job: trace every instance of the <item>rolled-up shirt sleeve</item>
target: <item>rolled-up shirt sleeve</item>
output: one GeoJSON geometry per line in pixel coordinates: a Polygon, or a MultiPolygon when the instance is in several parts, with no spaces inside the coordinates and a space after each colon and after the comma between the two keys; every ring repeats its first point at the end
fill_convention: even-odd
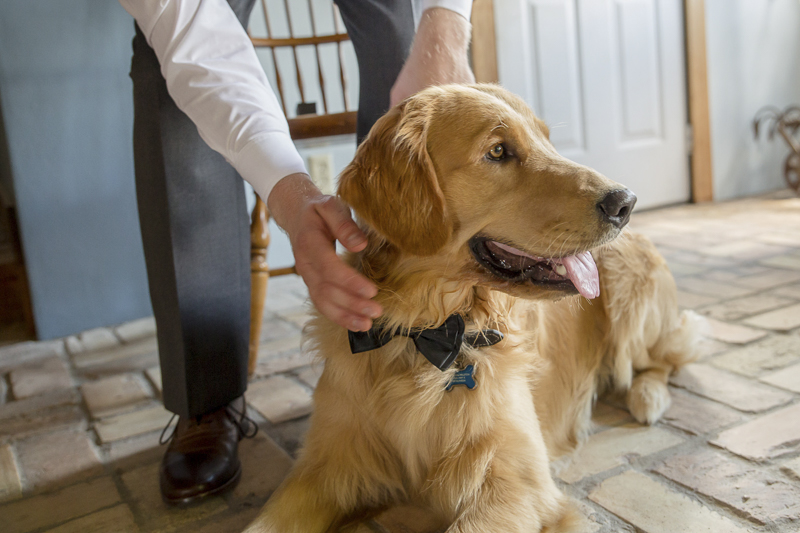
{"type": "Polygon", "coordinates": [[[293,173],[306,172],[304,163],[291,140],[285,116],[260,64],[247,34],[225,0],[119,0],[121,4],[134,18],[158,57],[168,90],[176,104],[195,123],[202,138],[211,148],[222,154],[265,201],[273,187],[281,178],[293,173]]]}
{"type": "Polygon", "coordinates": [[[473,0],[421,0],[420,13],[425,11],[427,9],[438,7],[445,8],[460,14],[468,21],[470,21],[473,0]]]}

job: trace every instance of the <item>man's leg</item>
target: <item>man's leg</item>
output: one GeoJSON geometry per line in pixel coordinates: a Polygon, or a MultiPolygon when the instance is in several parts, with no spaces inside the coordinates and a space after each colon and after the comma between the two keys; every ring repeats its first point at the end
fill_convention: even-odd
{"type": "MultiPolygon", "coordinates": [[[[167,91],[155,54],[137,27],[131,73],[134,83],[134,152],[138,204],[152,304],[156,318],[165,407],[182,417],[162,465],[162,490],[168,501],[187,501],[233,484],[238,477],[240,468],[236,450],[239,434],[224,408],[244,393],[247,383],[250,289],[249,264],[249,222],[242,180],[224,158],[205,144],[191,120],[177,108],[167,91]]],[[[230,0],[241,21],[246,21],[255,0],[230,0]]]]}
{"type": "Polygon", "coordinates": [[[402,68],[411,48],[415,31],[412,7],[412,0],[335,0],[340,11],[357,56],[360,76],[360,89],[358,113],[357,136],[359,144],[374,124],[390,107],[390,91],[402,68]]]}

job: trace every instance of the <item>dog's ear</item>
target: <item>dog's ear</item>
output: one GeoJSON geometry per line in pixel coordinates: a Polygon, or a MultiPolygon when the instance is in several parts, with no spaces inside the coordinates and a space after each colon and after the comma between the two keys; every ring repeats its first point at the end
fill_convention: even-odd
{"type": "Polygon", "coordinates": [[[447,212],[445,199],[437,178],[434,166],[427,149],[427,132],[433,105],[412,98],[391,110],[378,121],[358,149],[354,160],[340,175],[338,195],[351,206],[359,217],[401,250],[418,255],[432,255],[447,243],[452,233],[452,226],[447,212]]]}

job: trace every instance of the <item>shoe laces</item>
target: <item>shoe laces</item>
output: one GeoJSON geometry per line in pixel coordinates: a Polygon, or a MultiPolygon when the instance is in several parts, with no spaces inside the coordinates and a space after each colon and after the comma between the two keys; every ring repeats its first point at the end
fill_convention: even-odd
{"type": "Polygon", "coordinates": [[[172,439],[174,435],[177,430],[177,423],[172,429],[172,431],[169,436],[165,439],[164,437],[170,427],[172,426],[173,422],[178,415],[174,413],[162,431],[159,440],[159,444],[163,445],[167,443],[172,439]]]}
{"type": "Polygon", "coordinates": [[[258,426],[255,421],[250,418],[246,413],[247,409],[247,403],[242,397],[243,409],[241,412],[238,410],[231,404],[226,407],[226,414],[236,427],[240,438],[254,438],[258,432],[258,426]]]}
{"type": "MultiPolygon", "coordinates": [[[[225,413],[228,418],[236,427],[240,439],[245,438],[254,438],[258,432],[258,426],[255,421],[246,415],[247,405],[243,395],[242,399],[243,409],[241,412],[230,404],[225,407],[225,413]]],[[[167,443],[172,439],[176,432],[178,427],[177,422],[173,427],[173,423],[179,415],[174,413],[162,431],[159,440],[159,444],[163,445],[167,443]],[[171,426],[172,430],[167,438],[164,438],[171,426]]],[[[199,415],[195,417],[195,423],[200,424],[205,415],[199,415]]]]}

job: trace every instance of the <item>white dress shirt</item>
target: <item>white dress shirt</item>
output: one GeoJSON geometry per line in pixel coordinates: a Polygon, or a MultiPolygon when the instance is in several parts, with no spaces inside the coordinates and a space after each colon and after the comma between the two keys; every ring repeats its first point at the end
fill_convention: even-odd
{"type": "MultiPolygon", "coordinates": [[[[306,172],[304,163],[289,135],[288,126],[280,105],[268,81],[247,34],[225,0],[119,0],[124,9],[134,17],[147,40],[156,53],[170,94],[177,105],[196,125],[201,136],[210,147],[223,155],[228,161],[266,202],[272,187],[282,178],[293,173],[306,172]]],[[[413,0],[416,15],[431,7],[443,7],[459,13],[469,20],[472,0],[413,0]]]]}

